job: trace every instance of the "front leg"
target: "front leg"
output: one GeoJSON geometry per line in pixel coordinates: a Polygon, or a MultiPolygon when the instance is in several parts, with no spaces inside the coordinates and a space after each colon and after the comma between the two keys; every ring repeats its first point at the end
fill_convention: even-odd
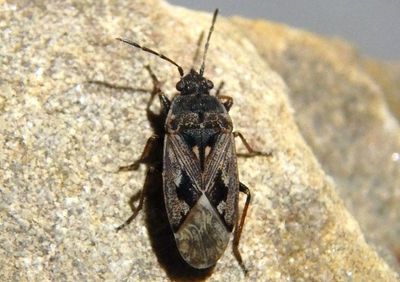
{"type": "Polygon", "coordinates": [[[219,85],[216,91],[216,92],[215,96],[220,100],[225,99],[224,103],[223,101],[222,103],[227,111],[229,112],[229,111],[233,104],[233,98],[229,96],[223,95],[220,94],[222,89],[225,84],[223,80],[219,85]]]}
{"type": "MultiPolygon", "coordinates": [[[[150,67],[151,66],[145,66],[148,71],[151,77],[153,84],[153,88],[151,92],[151,97],[148,102],[147,105],[146,110],[148,113],[151,112],[150,108],[156,95],[158,96],[161,104],[162,109],[161,110],[161,114],[166,116],[169,110],[171,103],[167,97],[163,93],[161,89],[161,84],[156,76],[150,67]]],[[[157,114],[152,113],[155,115],[157,114]]]]}

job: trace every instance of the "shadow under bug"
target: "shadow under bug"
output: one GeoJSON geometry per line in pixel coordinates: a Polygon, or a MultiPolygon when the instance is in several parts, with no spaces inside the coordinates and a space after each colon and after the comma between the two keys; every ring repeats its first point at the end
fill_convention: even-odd
{"type": "MultiPolygon", "coordinates": [[[[253,150],[241,134],[233,131],[232,121],[228,113],[233,104],[232,97],[220,95],[223,83],[218,87],[215,96],[210,95],[210,90],[214,88],[213,82],[203,76],[207,52],[219,9],[214,14],[206,42],[201,66],[198,72],[192,68],[186,76],[182,67],[166,56],[134,42],[118,38],[120,41],[158,56],[176,66],[181,77],[175,88],[180,92],[171,101],[162,93],[157,78],[148,66],[148,69],[155,85],[147,107],[148,116],[157,116],[163,127],[159,129],[162,135],[156,134],[149,138],[141,157],[131,165],[119,168],[123,171],[136,170],[140,164],[146,164],[150,170],[162,168],[162,182],[164,203],[169,224],[172,231],[179,254],[186,263],[195,269],[208,269],[214,266],[225,251],[231,235],[234,231],[233,253],[243,271],[247,272],[238,247],[251,197],[250,189],[238,180],[237,157],[234,138],[239,137],[249,152],[241,155],[247,157],[262,155],[269,156],[270,154],[253,150]],[[150,107],[156,95],[162,104],[160,114],[151,113],[150,107]],[[246,201],[239,220],[238,202],[239,191],[246,194],[246,201]],[[150,153],[160,147],[161,142],[163,146],[162,160],[153,160],[150,153]]],[[[132,215],[124,224],[117,228],[118,231],[131,222],[142,208],[146,193],[143,189],[140,195],[139,204],[132,215]]],[[[199,40],[198,49],[202,40],[203,32],[199,40]]],[[[197,49],[194,61],[199,53],[197,49]]]]}

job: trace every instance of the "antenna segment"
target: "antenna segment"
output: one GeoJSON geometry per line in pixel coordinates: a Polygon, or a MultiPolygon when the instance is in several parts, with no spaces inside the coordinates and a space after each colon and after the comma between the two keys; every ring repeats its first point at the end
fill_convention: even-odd
{"type": "Polygon", "coordinates": [[[210,38],[212,33],[214,29],[214,25],[216,21],[217,16],[219,11],[217,8],[214,12],[212,22],[208,35],[207,40],[205,45],[205,49],[203,55],[203,59],[201,67],[199,73],[202,76],[204,72],[205,66],[205,62],[208,49],[209,45],[210,38]]]}
{"type": "Polygon", "coordinates": [[[167,61],[174,65],[178,68],[179,73],[182,78],[184,74],[183,69],[183,68],[176,63],[176,62],[162,54],[159,53],[153,50],[146,47],[142,46],[137,43],[123,39],[119,38],[115,38],[118,40],[123,42],[140,49],[147,52],[151,53],[161,58],[162,59],[167,61]]]}

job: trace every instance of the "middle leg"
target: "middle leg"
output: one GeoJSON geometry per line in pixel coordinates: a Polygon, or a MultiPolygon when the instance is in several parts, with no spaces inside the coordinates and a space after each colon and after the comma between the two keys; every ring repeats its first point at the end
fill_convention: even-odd
{"type": "Polygon", "coordinates": [[[244,145],[248,151],[248,153],[238,153],[237,155],[241,157],[248,157],[261,156],[265,156],[269,157],[273,155],[272,154],[271,152],[265,152],[254,150],[249,144],[242,134],[239,132],[233,132],[234,137],[239,137],[244,145]]]}
{"type": "Polygon", "coordinates": [[[152,153],[157,149],[157,147],[161,145],[160,142],[161,138],[159,136],[153,135],[148,139],[144,149],[140,158],[138,159],[133,163],[129,165],[125,166],[119,167],[119,171],[133,171],[138,170],[140,164],[146,164],[150,166],[154,166],[154,160],[152,159],[153,155],[152,153]]]}

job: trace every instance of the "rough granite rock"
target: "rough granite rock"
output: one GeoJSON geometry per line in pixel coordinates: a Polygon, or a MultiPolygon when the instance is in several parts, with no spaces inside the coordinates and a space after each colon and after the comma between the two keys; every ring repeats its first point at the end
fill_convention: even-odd
{"type": "Polygon", "coordinates": [[[263,21],[250,21],[238,18],[233,20],[253,42],[260,54],[282,77],[290,89],[289,93],[292,104],[295,109],[295,119],[304,137],[327,173],[332,176],[347,206],[359,222],[368,239],[374,242],[394,267],[399,267],[396,257],[400,259],[400,132],[398,116],[400,116],[400,91],[399,74],[395,67],[361,57],[352,47],[341,41],[321,38],[306,32],[263,21]],[[387,252],[391,252],[391,258],[387,252]]]}
{"type": "MultiPolygon", "coordinates": [[[[140,190],[145,179],[145,168],[136,172],[116,173],[119,166],[128,164],[138,157],[152,132],[144,111],[151,87],[150,78],[144,67],[149,64],[164,84],[163,89],[172,98],[178,75],[176,69],[153,56],[130,48],[113,39],[119,35],[156,48],[184,65],[186,70],[190,67],[198,35],[209,27],[211,15],[169,6],[160,1],[16,1],[1,4],[0,25],[0,151],[0,281],[122,281],[157,281],[208,277],[209,281],[236,281],[245,279],[229,248],[211,273],[192,273],[175,266],[170,248],[160,243],[165,238],[154,236],[168,230],[157,227],[157,220],[162,221],[162,209],[149,199],[147,207],[129,226],[116,234],[115,228],[131,214],[128,200],[140,190]]],[[[295,121],[288,94],[292,91],[259,55],[254,45],[229,21],[220,16],[211,44],[205,73],[216,84],[222,80],[226,82],[224,93],[233,97],[235,103],[231,111],[235,125],[255,148],[272,151],[273,157],[239,159],[240,179],[252,189],[253,199],[239,248],[249,269],[249,280],[272,281],[396,281],[397,275],[365,240],[357,222],[346,209],[336,192],[336,185],[345,185],[339,180],[334,180],[325,174],[314,155],[314,145],[307,146],[295,121]]],[[[159,188],[157,176],[147,178],[147,182],[159,188]]],[[[149,194],[159,198],[159,189],[149,194]]],[[[239,143],[238,150],[245,150],[239,143]]]]}

